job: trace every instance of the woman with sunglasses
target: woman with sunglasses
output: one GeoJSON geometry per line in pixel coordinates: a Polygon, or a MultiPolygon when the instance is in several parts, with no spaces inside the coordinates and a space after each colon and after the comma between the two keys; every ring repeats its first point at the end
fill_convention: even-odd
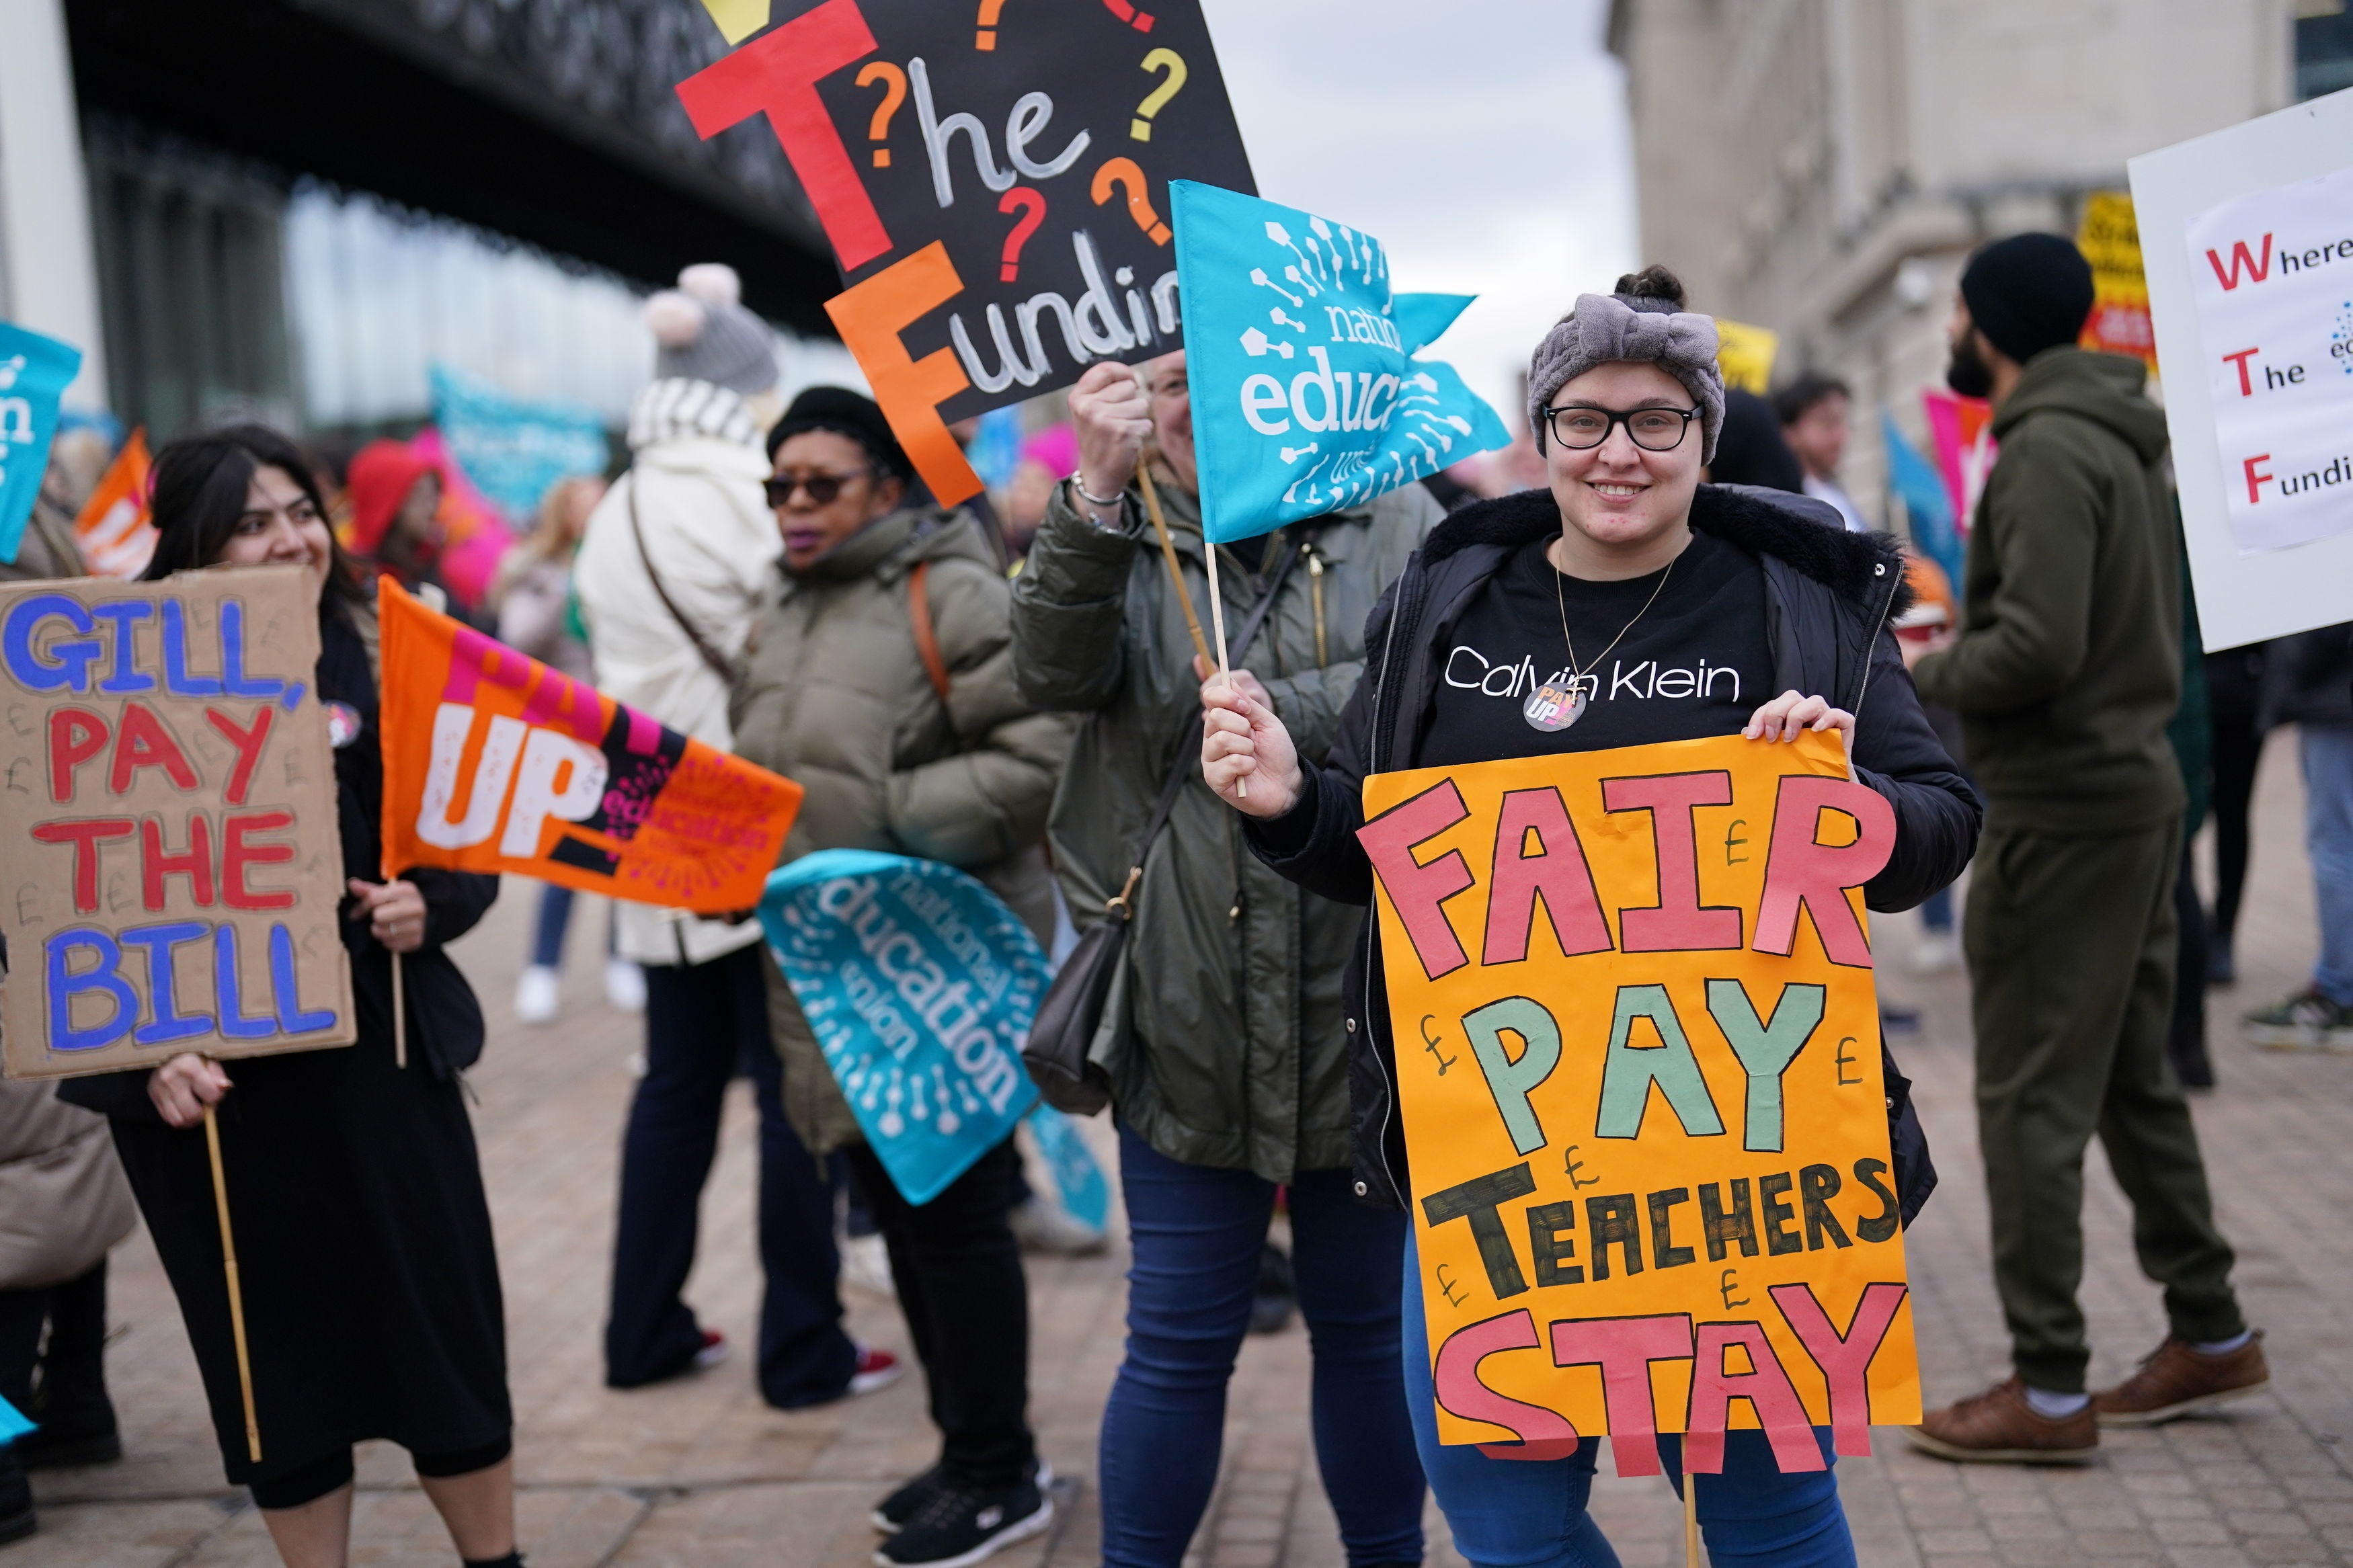
{"type": "MultiPolygon", "coordinates": [[[[1724,419],[1714,321],[1683,310],[1681,284],[1657,268],[1621,279],[1613,295],[1586,295],[1535,351],[1528,411],[1550,486],[1466,507],[1441,523],[1371,616],[1365,641],[1373,653],[1323,765],[1304,762],[1251,674],[1205,685],[1204,772],[1212,789],[1248,818],[1251,849],[1277,871],[1329,898],[1368,905],[1372,877],[1361,845],[1361,783],[1367,773],[1736,734],[1767,744],[1810,731],[1842,731],[1860,781],[1889,799],[1899,826],[1893,858],[1864,891],[1873,910],[1908,909],[1958,875],[1975,845],[1980,808],[1926,722],[1888,627],[1907,599],[1901,552],[1887,536],[1847,534],[1827,504],[1775,491],[1699,483],[1724,419]]],[[[1422,1461],[1459,1548],[1473,1564],[1581,1568],[1619,1561],[1585,1510],[1599,1439],[1557,1460],[1504,1460],[1437,1442],[1418,1267],[1409,1247],[1404,1285],[1407,1394],[1422,1461]]],[[[1849,1566],[1856,1562],[1831,1471],[1780,1474],[1759,1430],[1730,1433],[1722,1473],[1698,1489],[1697,1512],[1716,1565],[1849,1566]]],[[[1368,1199],[1403,1207],[1412,1199],[1402,1137],[1388,1100],[1395,1058],[1377,947],[1360,940],[1343,991],[1359,1089],[1356,1182],[1368,1199]]],[[[1679,1488],[1681,1442],[1671,1436],[1660,1445],[1679,1488]]],[[[1917,1180],[1899,1194],[1907,1219],[1926,1194],[1917,1180]]]]}
{"type": "Polygon", "coordinates": [[[244,426],[172,442],[156,454],[152,508],[158,538],[146,579],[211,566],[299,565],[316,597],[321,647],[314,689],[327,710],[347,899],[343,929],[356,1011],[357,1042],[348,1047],[220,1062],[181,1054],[153,1070],[70,1080],[58,1097],[110,1114],[121,1158],[184,1315],[229,1480],[248,1487],[288,1568],[341,1568],[348,1557],[356,1442],[387,1438],[409,1450],[421,1482],[469,1568],[518,1568],[503,1318],[497,1258],[460,1074],[480,1058],[485,1032],[478,1001],[444,947],[474,927],[498,894],[497,878],[426,869],[380,880],[383,766],[377,726],[376,610],[330,531],[310,465],[284,436],[244,426]],[[249,1455],[203,1116],[217,1105],[262,1453],[249,1455]],[[407,1058],[396,1060],[393,1017],[395,956],[404,965],[407,1058]]]}
{"type": "MultiPolygon", "coordinates": [[[[806,792],[782,858],[829,848],[869,849],[953,864],[991,886],[1044,942],[1051,938],[1054,897],[1040,844],[1071,730],[1067,720],[1035,713],[1021,700],[1010,673],[1010,594],[994,545],[972,513],[910,502],[911,466],[875,403],[844,388],[804,391],[768,437],[774,473],[765,489],[783,542],[782,580],[757,624],[730,711],[738,754],[799,782],[806,792]]],[[[784,1104],[797,1133],[820,1158],[842,1151],[884,1238],[895,1287],[943,1439],[937,1462],[877,1503],[872,1521],[887,1536],[876,1557],[883,1564],[968,1564],[1047,1527],[1052,1516],[1027,1416],[1029,1333],[1025,1275],[1008,1215],[1018,1197],[1021,1162],[1010,1136],[920,1207],[906,1201],[866,1141],[793,994],[769,967],[769,1024],[784,1063],[784,1104]]]]}

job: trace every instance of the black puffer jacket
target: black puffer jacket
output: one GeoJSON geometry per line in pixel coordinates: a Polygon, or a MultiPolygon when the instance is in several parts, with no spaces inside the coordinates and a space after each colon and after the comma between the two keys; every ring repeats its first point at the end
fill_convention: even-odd
{"type": "MultiPolygon", "coordinates": [[[[1925,719],[1888,624],[1909,603],[1901,552],[1889,537],[1847,533],[1831,508],[1807,498],[1748,487],[1701,486],[1690,523],[1757,557],[1764,570],[1767,636],[1775,660],[1774,688],[1821,695],[1857,715],[1856,776],[1891,801],[1898,824],[1897,847],[1884,869],[1864,888],[1869,909],[1908,910],[1959,876],[1975,848],[1983,807],[1925,719]]],[[[1361,782],[1367,773],[1419,767],[1422,734],[1453,626],[1478,590],[1523,546],[1560,531],[1562,519],[1549,491],[1531,490],[1465,508],[1441,523],[1374,611],[1366,627],[1366,675],[1345,709],[1324,768],[1305,772],[1303,801],[1273,829],[1253,819],[1246,835],[1253,851],[1278,873],[1330,900],[1369,906],[1373,875],[1355,832],[1362,826],[1361,782]]],[[[1402,1130],[1393,1110],[1394,1052],[1375,920],[1368,914],[1344,986],[1352,1097],[1357,1127],[1355,1186],[1358,1197],[1381,1206],[1403,1207],[1410,1191],[1402,1130]]],[[[1884,1059],[1900,1212],[1909,1222],[1936,1181],[1905,1079],[1884,1059]]]]}

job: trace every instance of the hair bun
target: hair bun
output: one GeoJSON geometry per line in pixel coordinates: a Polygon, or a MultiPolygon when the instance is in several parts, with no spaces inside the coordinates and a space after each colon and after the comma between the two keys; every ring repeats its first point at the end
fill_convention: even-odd
{"type": "Polygon", "coordinates": [[[1662,266],[1652,265],[1637,273],[1623,275],[1618,280],[1613,292],[1630,303],[1634,300],[1654,300],[1667,303],[1679,312],[1686,308],[1687,299],[1684,286],[1672,271],[1662,266]]]}

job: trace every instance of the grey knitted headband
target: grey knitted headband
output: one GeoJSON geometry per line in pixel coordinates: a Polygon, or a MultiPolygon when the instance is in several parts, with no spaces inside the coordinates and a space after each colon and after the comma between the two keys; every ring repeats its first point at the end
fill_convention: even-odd
{"type": "Polygon", "coordinates": [[[1676,310],[1669,301],[1647,296],[1582,294],[1572,311],[1547,334],[1531,357],[1527,412],[1539,452],[1546,440],[1546,407],[1565,384],[1598,365],[1617,362],[1652,363],[1672,375],[1693,395],[1703,412],[1703,463],[1713,460],[1724,419],[1725,392],[1716,359],[1719,340],[1712,316],[1676,310]]]}

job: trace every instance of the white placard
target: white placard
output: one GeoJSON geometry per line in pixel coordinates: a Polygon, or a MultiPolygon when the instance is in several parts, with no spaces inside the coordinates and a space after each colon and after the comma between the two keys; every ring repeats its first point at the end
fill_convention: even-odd
{"type": "Polygon", "coordinates": [[[2353,91],[2345,91],[2133,160],[2129,166],[2204,646],[2213,650],[2353,619],[2353,91]]]}

